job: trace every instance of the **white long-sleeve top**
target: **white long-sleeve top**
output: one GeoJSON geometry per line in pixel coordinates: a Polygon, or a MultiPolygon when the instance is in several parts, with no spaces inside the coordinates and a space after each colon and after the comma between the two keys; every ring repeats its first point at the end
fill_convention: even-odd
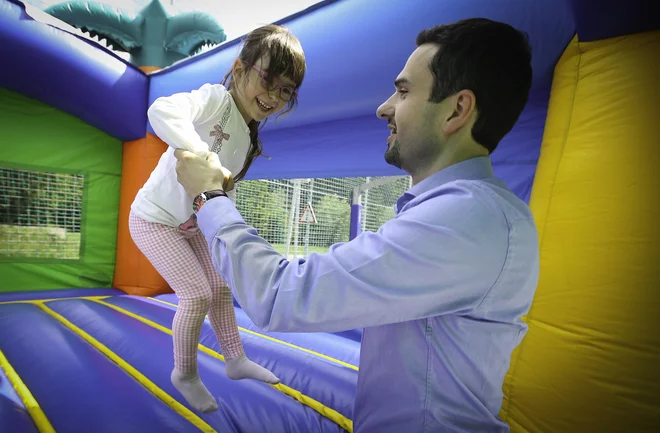
{"type": "MultiPolygon", "coordinates": [[[[196,152],[214,152],[218,154],[221,164],[235,175],[242,170],[250,145],[250,135],[249,128],[239,111],[233,98],[224,86],[219,84],[205,84],[198,89],[156,99],[148,111],[148,118],[157,136],[169,145],[145,184],[138,192],[131,206],[133,213],[144,220],[176,227],[188,220],[192,214],[192,200],[177,180],[174,150],[178,148],[196,152]]],[[[235,189],[228,193],[235,202],[235,189]]]]}

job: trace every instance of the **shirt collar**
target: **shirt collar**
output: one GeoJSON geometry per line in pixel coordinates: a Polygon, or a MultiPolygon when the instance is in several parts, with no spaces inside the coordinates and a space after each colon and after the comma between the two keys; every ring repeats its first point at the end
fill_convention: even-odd
{"type": "Polygon", "coordinates": [[[445,184],[457,180],[475,180],[495,177],[493,171],[490,158],[487,156],[473,158],[459,162],[443,169],[427,177],[417,184],[413,186],[398,199],[396,209],[397,214],[410,200],[420,195],[445,184]]]}

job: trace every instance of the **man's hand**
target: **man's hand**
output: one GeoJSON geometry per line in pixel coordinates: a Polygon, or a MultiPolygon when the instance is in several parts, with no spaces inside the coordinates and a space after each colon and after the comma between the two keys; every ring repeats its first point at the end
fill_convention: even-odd
{"type": "Polygon", "coordinates": [[[178,182],[182,185],[190,197],[194,197],[204,191],[220,189],[226,191],[230,191],[234,188],[234,184],[231,172],[222,166],[217,156],[214,152],[210,152],[205,156],[198,155],[192,152],[180,149],[176,149],[174,154],[177,159],[176,169],[178,182]]]}

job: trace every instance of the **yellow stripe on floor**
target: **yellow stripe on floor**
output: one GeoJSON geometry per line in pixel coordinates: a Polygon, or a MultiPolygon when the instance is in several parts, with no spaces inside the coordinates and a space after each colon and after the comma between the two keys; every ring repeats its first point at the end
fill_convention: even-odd
{"type": "Polygon", "coordinates": [[[21,379],[0,349],[0,367],[3,371],[28,412],[40,433],[55,433],[54,429],[36,400],[33,396],[28,388],[21,379]]]}
{"type": "MultiPolygon", "coordinates": [[[[356,371],[359,370],[357,366],[351,364],[306,348],[301,347],[257,332],[238,326],[239,330],[244,332],[267,340],[279,344],[322,358],[338,364],[356,371]]],[[[172,303],[155,298],[148,297],[150,299],[177,308],[178,306],[172,303]]]]}
{"type": "MultiPolygon", "coordinates": [[[[350,433],[353,433],[353,421],[333,409],[326,406],[320,402],[296,390],[281,383],[270,386],[289,396],[316,411],[323,416],[331,420],[350,433]]],[[[105,306],[139,321],[171,336],[172,330],[141,316],[117,306],[98,299],[88,299],[91,301],[105,306]]],[[[197,349],[208,355],[223,362],[225,361],[224,356],[199,343],[197,349]]]]}
{"type": "Polygon", "coordinates": [[[101,299],[106,299],[112,296],[106,295],[101,295],[99,296],[81,296],[67,297],[53,298],[33,299],[29,299],[6,301],[0,301],[0,305],[7,304],[17,304],[22,303],[35,304],[41,302],[47,302],[63,300],[77,300],[84,299],[82,300],[101,299]]]}
{"type": "MultiPolygon", "coordinates": [[[[147,389],[167,405],[191,423],[204,432],[211,433],[217,433],[214,429],[194,413],[184,406],[171,396],[161,389],[131,365],[99,341],[71,322],[44,304],[44,301],[39,301],[33,300],[29,302],[34,304],[61,323],[70,330],[79,336],[114,362],[147,389]]],[[[95,297],[82,298],[92,301],[106,304],[105,302],[95,297]]],[[[54,301],[58,301],[62,299],[54,299],[54,301]]]]}

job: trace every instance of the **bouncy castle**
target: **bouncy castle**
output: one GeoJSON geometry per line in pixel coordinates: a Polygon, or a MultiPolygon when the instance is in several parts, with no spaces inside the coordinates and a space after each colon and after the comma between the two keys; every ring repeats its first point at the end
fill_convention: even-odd
{"type": "MultiPolygon", "coordinates": [[[[528,33],[533,52],[534,81],[529,101],[517,124],[492,156],[495,171],[533,210],[540,235],[541,275],[534,302],[525,320],[530,330],[514,353],[505,382],[501,416],[515,433],[647,433],[660,431],[660,337],[651,326],[660,310],[658,257],[660,208],[656,194],[659,188],[660,28],[652,1],[584,0],[327,0],[279,21],[299,37],[307,56],[308,70],[296,110],[265,127],[261,135],[269,159],[259,157],[246,179],[285,179],[363,176],[394,176],[403,174],[383,161],[387,126],[374,115],[377,107],[392,94],[393,81],[414,49],[416,33],[425,28],[477,16],[506,22],[528,33]]],[[[0,199],[0,433],[65,432],[352,432],[353,401],[359,369],[360,334],[293,334],[260,332],[236,305],[238,321],[247,356],[275,373],[283,383],[273,386],[254,381],[231,381],[224,376],[224,359],[208,323],[204,324],[199,349],[199,373],[221,408],[212,414],[195,413],[171,384],[172,352],[171,324],[178,300],[133,244],[127,229],[128,206],[166,148],[148,124],[147,109],[156,98],[220,81],[241,47],[238,38],[154,72],[136,67],[104,47],[53,23],[53,18],[16,0],[0,0],[0,199]],[[55,218],[64,229],[43,226],[40,210],[29,210],[32,226],[27,229],[18,215],[36,187],[48,191],[48,181],[61,188],[49,200],[70,203],[55,218]],[[65,256],[25,256],[20,252],[65,241],[74,245],[65,256]],[[35,243],[26,233],[31,230],[46,233],[35,243]]]]}

